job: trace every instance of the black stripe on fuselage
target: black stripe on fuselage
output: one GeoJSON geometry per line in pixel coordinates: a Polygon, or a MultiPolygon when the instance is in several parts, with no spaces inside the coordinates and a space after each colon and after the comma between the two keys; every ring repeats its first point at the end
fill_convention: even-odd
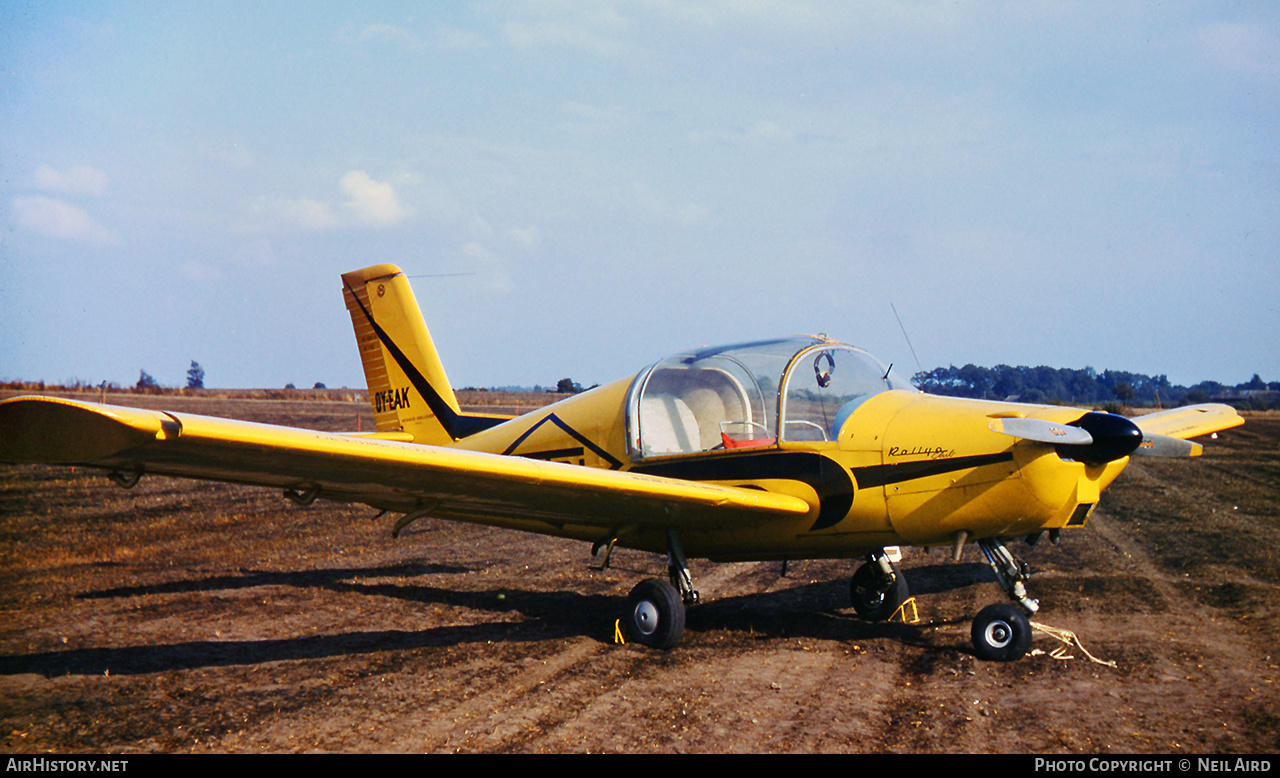
{"type": "MultiPolygon", "coordinates": [[[[573,428],[562,420],[554,413],[550,413],[533,425],[513,441],[502,453],[506,455],[514,455],[535,458],[545,458],[536,453],[519,453],[515,451],[530,435],[544,424],[551,423],[579,442],[609,464],[609,469],[616,470],[622,466],[622,462],[597,445],[584,435],[573,428]]],[[[579,455],[583,454],[585,449],[577,449],[579,455]]]]}
{"type": "Polygon", "coordinates": [[[1012,461],[1011,452],[845,469],[829,458],[813,452],[770,451],[726,456],[702,457],[634,466],[632,472],[697,481],[751,481],[771,478],[796,480],[809,484],[818,493],[820,504],[819,518],[809,530],[816,531],[834,526],[844,519],[851,507],[856,488],[873,488],[930,476],[1012,461]]]}
{"type": "Polygon", "coordinates": [[[796,480],[810,485],[818,494],[820,506],[819,515],[810,532],[835,526],[848,515],[854,496],[854,483],[846,470],[833,460],[820,454],[808,452],[768,451],[756,453],[702,457],[639,465],[632,468],[632,472],[696,481],[750,481],[764,479],[779,479],[796,480]]]}
{"type": "Polygon", "coordinates": [[[579,458],[584,456],[585,450],[583,446],[532,452],[522,452],[516,456],[540,460],[549,460],[571,458],[579,458]]]}
{"type": "Polygon", "coordinates": [[[870,466],[851,469],[859,488],[873,488],[901,482],[1009,461],[1013,459],[1011,451],[1001,453],[870,466]]]}

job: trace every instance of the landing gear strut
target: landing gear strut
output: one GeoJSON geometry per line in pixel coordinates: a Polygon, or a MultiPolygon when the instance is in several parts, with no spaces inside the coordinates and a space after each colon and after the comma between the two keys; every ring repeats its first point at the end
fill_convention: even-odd
{"type": "Polygon", "coordinates": [[[1017,558],[996,538],[988,538],[978,542],[997,578],[1009,597],[1023,607],[1007,603],[991,604],[979,612],[972,625],[971,636],[977,657],[993,661],[1014,661],[1024,656],[1030,648],[1032,632],[1028,614],[1035,614],[1039,609],[1039,602],[1028,595],[1025,583],[1029,576],[1029,567],[1025,562],[1017,558]]]}
{"type": "Polygon", "coordinates": [[[998,538],[989,538],[978,541],[980,546],[1001,585],[1010,598],[1018,602],[1031,614],[1035,614],[1039,609],[1038,601],[1029,597],[1025,584],[1030,574],[1029,566],[1023,561],[1015,557],[998,538]]]}
{"type": "Polygon", "coordinates": [[[668,576],[673,586],[678,590],[685,605],[694,605],[700,603],[700,597],[697,591],[693,588],[691,576],[677,532],[673,529],[667,529],[668,553],[668,576]]]}
{"type": "Polygon", "coordinates": [[[908,590],[906,580],[897,566],[890,561],[881,548],[867,555],[866,562],[856,570],[850,584],[851,599],[854,610],[862,619],[870,621],[887,621],[908,598],[908,590]]]}
{"type": "Polygon", "coordinates": [[[685,626],[685,606],[700,603],[700,597],[693,587],[691,578],[677,532],[668,529],[668,580],[653,578],[641,581],[629,594],[623,620],[628,638],[633,642],[659,649],[670,649],[679,643],[685,626]]]}

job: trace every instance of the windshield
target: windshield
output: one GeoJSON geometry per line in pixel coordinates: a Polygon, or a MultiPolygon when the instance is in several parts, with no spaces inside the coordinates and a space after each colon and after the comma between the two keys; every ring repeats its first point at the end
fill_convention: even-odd
{"type": "Polygon", "coordinates": [[[798,354],[786,378],[782,411],[783,425],[782,439],[789,441],[835,441],[840,428],[857,407],[874,395],[892,388],[901,388],[888,375],[889,371],[864,350],[840,344],[823,344],[798,354]]]}

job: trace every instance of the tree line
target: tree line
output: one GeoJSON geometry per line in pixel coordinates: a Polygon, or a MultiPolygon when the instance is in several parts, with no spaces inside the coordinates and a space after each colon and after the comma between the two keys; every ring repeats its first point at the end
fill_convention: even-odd
{"type": "Polygon", "coordinates": [[[1251,409],[1280,408],[1280,382],[1266,383],[1257,373],[1248,381],[1232,386],[1213,381],[1203,381],[1190,387],[1172,384],[1164,374],[1155,376],[1116,370],[1097,371],[1089,367],[1081,369],[998,365],[993,368],[968,364],[962,367],[949,366],[916,373],[912,379],[913,384],[926,393],[982,399],[1013,400],[1032,403],[1068,403],[1078,405],[1100,405],[1110,403],[1133,404],[1149,406],[1172,406],[1213,401],[1225,402],[1251,409]]]}

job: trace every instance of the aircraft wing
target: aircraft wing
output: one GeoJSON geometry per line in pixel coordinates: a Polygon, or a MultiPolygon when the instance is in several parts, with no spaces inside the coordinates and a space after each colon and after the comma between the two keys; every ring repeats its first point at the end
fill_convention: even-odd
{"type": "Polygon", "coordinates": [[[1188,439],[1232,428],[1245,423],[1233,407],[1224,404],[1199,404],[1148,414],[1130,419],[1147,435],[1162,435],[1180,439],[1188,439]]]}
{"type": "Polygon", "coordinates": [[[610,529],[625,525],[694,528],[730,522],[761,521],[807,514],[812,506],[799,498],[773,493],[390,440],[44,397],[23,397],[0,401],[0,462],[73,464],[118,471],[125,482],[133,474],[150,473],[291,489],[293,498],[304,503],[315,497],[362,503],[387,510],[536,530],[536,523],[610,529]]]}

